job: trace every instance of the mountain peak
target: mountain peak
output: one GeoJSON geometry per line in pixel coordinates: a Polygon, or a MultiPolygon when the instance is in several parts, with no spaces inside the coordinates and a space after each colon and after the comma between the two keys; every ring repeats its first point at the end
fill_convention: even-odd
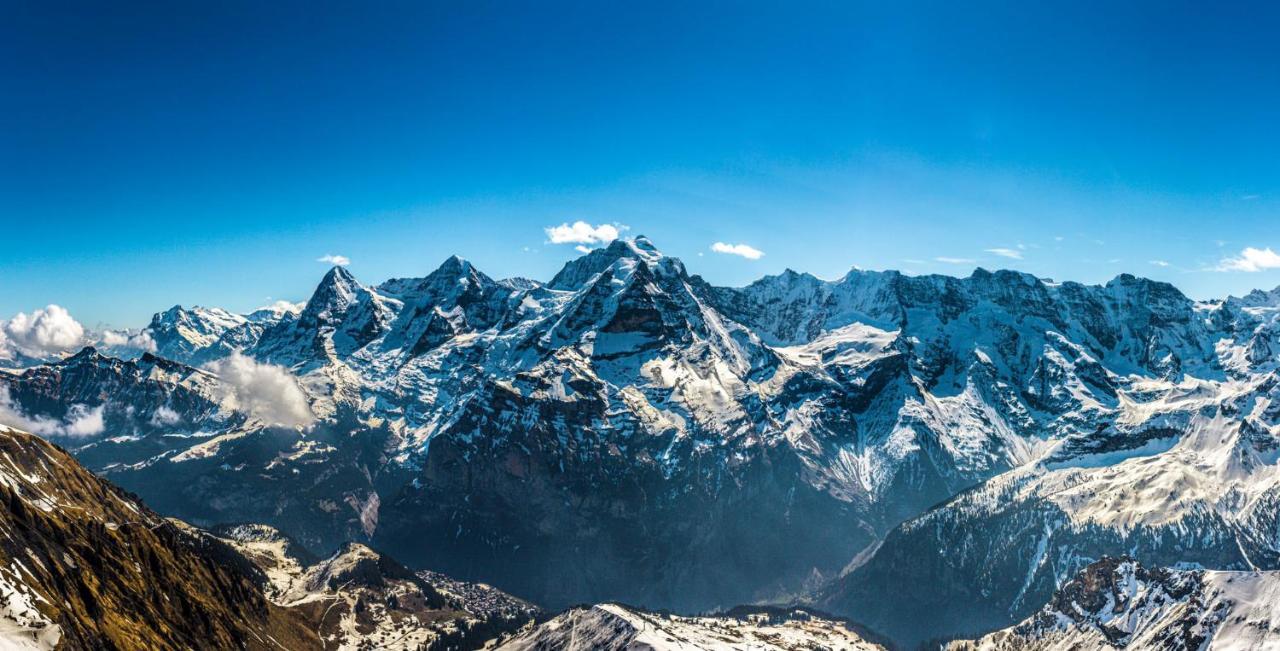
{"type": "Polygon", "coordinates": [[[324,276],[309,300],[301,315],[304,318],[312,318],[335,311],[340,312],[345,310],[349,305],[357,300],[357,295],[365,290],[349,271],[340,266],[334,266],[324,276]]]}
{"type": "Polygon", "coordinates": [[[166,310],[154,314],[151,323],[152,326],[170,325],[175,325],[184,319],[187,311],[181,304],[176,304],[166,310]]]}
{"type": "Polygon", "coordinates": [[[970,274],[969,281],[994,282],[1007,285],[1012,284],[1021,284],[1029,286],[1041,285],[1042,280],[1030,273],[1009,269],[998,269],[992,272],[982,267],[978,267],[970,274]]]}
{"type": "Polygon", "coordinates": [[[630,241],[637,249],[656,254],[661,255],[660,251],[656,247],[649,238],[643,235],[638,235],[630,241]]]}
{"type": "Polygon", "coordinates": [[[458,291],[456,288],[461,285],[486,287],[494,285],[494,281],[478,269],[469,261],[457,255],[452,255],[447,258],[433,271],[424,277],[394,278],[386,281],[374,288],[379,293],[415,303],[425,300],[432,302],[439,300],[443,295],[458,291]]]}
{"type": "Polygon", "coordinates": [[[322,284],[339,282],[348,283],[356,282],[354,277],[344,266],[335,265],[327,272],[322,281],[322,284]]]}
{"type": "Polygon", "coordinates": [[[617,238],[604,248],[593,250],[576,259],[569,262],[562,269],[548,284],[548,288],[564,290],[579,288],[591,278],[620,260],[628,259],[649,264],[656,263],[666,258],[647,237],[641,235],[634,238],[617,238]]]}
{"type": "Polygon", "coordinates": [[[96,359],[101,356],[94,346],[86,346],[66,360],[70,362],[73,361],[77,362],[96,359]]]}
{"type": "Polygon", "coordinates": [[[1145,294],[1150,296],[1178,302],[1187,302],[1191,301],[1182,292],[1173,285],[1169,283],[1127,273],[1121,273],[1106,283],[1105,288],[1117,294],[1131,295],[1135,293],[1145,294]]]}
{"type": "Polygon", "coordinates": [[[470,273],[474,267],[469,261],[457,255],[450,255],[431,275],[441,274],[456,277],[470,273]]]}
{"type": "Polygon", "coordinates": [[[317,299],[321,299],[335,292],[350,293],[361,285],[351,273],[341,266],[334,266],[324,276],[318,286],[309,304],[317,299]]]}

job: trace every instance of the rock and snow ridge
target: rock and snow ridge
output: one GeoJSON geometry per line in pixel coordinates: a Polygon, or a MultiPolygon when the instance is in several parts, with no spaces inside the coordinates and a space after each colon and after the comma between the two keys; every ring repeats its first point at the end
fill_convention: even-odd
{"type": "Polygon", "coordinates": [[[1105,558],[1087,567],[1058,590],[1049,604],[1021,623],[970,642],[957,642],[948,646],[949,651],[1047,651],[1051,649],[1127,649],[1133,651],[1213,651],[1266,649],[1280,647],[1280,572],[1148,569],[1130,558],[1105,558]]]}
{"type": "Polygon", "coordinates": [[[1030,614],[1075,573],[1103,555],[1129,554],[1152,566],[1192,565],[1215,570],[1280,570],[1280,536],[1275,525],[1280,517],[1280,470],[1277,466],[1276,378],[1271,372],[1225,382],[1142,380],[1117,393],[1120,402],[1104,428],[1087,435],[1067,436],[1034,462],[1002,474],[902,524],[887,536],[878,553],[827,591],[822,600],[824,608],[847,613],[901,641],[918,642],[933,636],[971,635],[1010,624],[1030,614]],[[942,608],[948,615],[925,622],[900,614],[907,605],[942,608]],[[885,595],[879,587],[892,584],[910,587],[885,595]]]}
{"type": "Polygon", "coordinates": [[[264,525],[240,525],[218,528],[213,535],[230,545],[263,572],[266,597],[281,607],[303,613],[314,627],[325,648],[349,651],[374,648],[389,651],[415,651],[419,649],[478,648],[499,635],[531,624],[542,615],[539,608],[487,586],[470,585],[433,572],[414,573],[391,559],[363,545],[352,542],[325,559],[315,558],[278,530],[264,525]]]}
{"type": "Polygon", "coordinates": [[[546,622],[500,642],[496,651],[531,651],[555,649],[561,651],[629,651],[634,650],[673,651],[680,649],[702,651],[876,651],[885,648],[867,640],[844,624],[803,610],[778,611],[743,609],[732,615],[686,617],[645,611],[612,603],[571,609],[546,622]]]}
{"type": "MultiPolygon", "coordinates": [[[[204,348],[169,347],[194,367],[237,352],[295,373],[318,423],[298,429],[269,427],[220,408],[173,409],[176,396],[217,396],[217,386],[184,388],[133,372],[85,373],[84,391],[61,394],[52,370],[0,376],[26,415],[62,418],[75,405],[106,406],[107,432],[71,443],[77,456],[167,512],[204,524],[240,521],[271,522],[318,550],[365,540],[403,560],[498,585],[554,606],[613,600],[694,611],[818,591],[823,605],[907,640],[906,624],[928,637],[978,633],[1010,625],[1033,612],[1074,573],[1103,554],[1134,552],[1145,563],[1197,562],[1216,569],[1272,568],[1277,562],[1276,521],[1278,307],[1269,293],[1197,303],[1168,285],[1123,274],[1103,286],[1053,283],[1015,272],[979,270],[966,279],[857,270],[831,282],[788,271],[741,288],[712,287],[644,239],[620,240],[569,263],[548,283],[494,280],[457,257],[425,277],[364,286],[343,268],[328,273],[305,308],[248,328],[232,324],[204,348]],[[922,611],[926,621],[897,622],[891,613],[922,611]]],[[[219,316],[189,332],[214,336],[219,316]]],[[[115,369],[106,357],[91,366],[115,369]]]]}

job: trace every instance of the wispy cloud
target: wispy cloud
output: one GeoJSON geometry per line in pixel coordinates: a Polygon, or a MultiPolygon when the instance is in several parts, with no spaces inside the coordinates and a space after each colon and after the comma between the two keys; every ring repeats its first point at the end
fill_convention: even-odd
{"type": "Polygon", "coordinates": [[[104,413],[105,404],[93,407],[83,404],[72,404],[67,410],[63,419],[59,419],[37,414],[28,414],[11,397],[7,386],[0,385],[0,423],[32,433],[47,436],[84,437],[100,434],[105,430],[104,413]]]}
{"type": "Polygon", "coordinates": [[[710,247],[713,252],[739,256],[751,260],[756,260],[764,256],[763,252],[753,247],[746,244],[730,244],[722,242],[716,242],[710,247]]]}
{"type": "Polygon", "coordinates": [[[1155,260],[1149,260],[1149,264],[1160,267],[1169,267],[1170,263],[1166,261],[1157,259],[1155,260]]]}
{"type": "Polygon", "coordinates": [[[585,246],[607,244],[617,239],[622,231],[628,230],[627,226],[619,224],[607,224],[592,225],[587,222],[579,220],[571,224],[565,222],[560,225],[543,228],[550,244],[577,244],[580,250],[585,246]]]}
{"type": "Polygon", "coordinates": [[[950,257],[944,256],[939,256],[934,258],[935,261],[948,264],[973,264],[977,262],[975,259],[969,258],[950,257]]]}
{"type": "Polygon", "coordinates": [[[1023,255],[1021,251],[1009,248],[998,247],[984,250],[988,253],[1007,258],[1019,260],[1023,259],[1023,255]]]}
{"type": "Polygon", "coordinates": [[[1227,272],[1231,271],[1254,272],[1280,268],[1280,254],[1278,254],[1269,247],[1262,249],[1247,246],[1239,255],[1222,259],[1215,268],[1216,271],[1227,272]]]}
{"type": "Polygon", "coordinates": [[[332,254],[327,254],[315,260],[318,262],[322,262],[338,266],[346,266],[350,264],[350,260],[347,256],[332,254]]]}
{"type": "Polygon", "coordinates": [[[149,420],[150,424],[157,427],[172,426],[181,422],[181,416],[174,410],[166,405],[161,405],[152,415],[149,420]]]}

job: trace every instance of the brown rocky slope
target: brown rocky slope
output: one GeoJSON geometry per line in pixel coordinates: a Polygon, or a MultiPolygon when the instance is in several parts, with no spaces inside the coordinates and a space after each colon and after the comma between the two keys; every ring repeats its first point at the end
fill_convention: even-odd
{"type": "Polygon", "coordinates": [[[318,649],[321,643],[299,614],[274,605],[264,597],[251,564],[230,562],[239,556],[225,544],[192,535],[146,508],[136,498],[88,472],[60,448],[32,435],[0,425],[0,605],[0,641],[13,648],[104,649],[318,649]]]}

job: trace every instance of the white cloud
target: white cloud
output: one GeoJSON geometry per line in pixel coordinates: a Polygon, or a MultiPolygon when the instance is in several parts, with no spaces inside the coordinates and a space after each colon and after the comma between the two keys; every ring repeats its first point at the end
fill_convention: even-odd
{"type": "Polygon", "coordinates": [[[282,367],[258,362],[239,353],[234,353],[229,357],[206,364],[202,367],[220,378],[221,398],[223,405],[269,425],[292,427],[306,426],[315,421],[305,395],[299,386],[295,377],[282,367]]]}
{"type": "Polygon", "coordinates": [[[338,266],[346,266],[350,264],[350,260],[347,256],[332,254],[327,254],[315,260],[318,262],[322,262],[338,266]]]}
{"type": "Polygon", "coordinates": [[[273,302],[269,305],[264,307],[273,311],[280,312],[301,312],[305,307],[306,301],[297,302],[293,302],[281,299],[273,302]]]}
{"type": "Polygon", "coordinates": [[[935,261],[948,264],[972,264],[976,263],[976,259],[941,256],[939,256],[934,258],[935,261]]]}
{"type": "Polygon", "coordinates": [[[1007,258],[1021,260],[1023,257],[1022,253],[1018,250],[1008,248],[998,247],[984,250],[988,253],[1007,258]]]}
{"type": "Polygon", "coordinates": [[[278,316],[292,313],[293,314],[299,313],[305,308],[306,302],[293,302],[285,300],[276,300],[269,304],[258,308],[254,312],[266,310],[278,316]]]}
{"type": "Polygon", "coordinates": [[[46,436],[85,437],[100,434],[105,430],[103,414],[105,405],[101,405],[91,408],[83,404],[73,404],[68,410],[64,419],[60,420],[46,416],[34,416],[26,414],[12,399],[7,386],[0,386],[0,423],[35,434],[46,436]]]}
{"type": "Polygon", "coordinates": [[[79,347],[85,342],[85,329],[61,306],[50,304],[44,308],[35,310],[31,314],[19,313],[0,327],[3,335],[0,339],[0,347],[6,344],[31,357],[44,357],[79,347]]]}
{"type": "Polygon", "coordinates": [[[579,244],[574,247],[575,250],[582,253],[589,253],[592,249],[584,245],[579,244]]]}
{"type": "Polygon", "coordinates": [[[710,249],[714,252],[738,256],[752,260],[756,260],[766,255],[761,251],[744,243],[734,244],[729,244],[722,242],[716,242],[711,245],[710,249]]]}
{"type": "Polygon", "coordinates": [[[1156,259],[1158,260],[1149,260],[1149,264],[1160,267],[1169,267],[1170,263],[1166,261],[1156,259]]]}
{"type": "Polygon", "coordinates": [[[584,221],[579,220],[571,224],[565,222],[558,226],[544,228],[549,243],[556,244],[567,244],[592,245],[607,244],[617,239],[622,231],[628,230],[628,226],[617,224],[602,224],[594,226],[584,221]]]}
{"type": "Polygon", "coordinates": [[[153,413],[150,419],[150,424],[157,427],[177,425],[181,420],[181,416],[177,412],[166,405],[162,405],[153,413]]]}
{"type": "Polygon", "coordinates": [[[1253,247],[1245,247],[1238,256],[1225,258],[1220,261],[1215,269],[1219,271],[1231,271],[1254,272],[1280,268],[1280,255],[1270,248],[1260,249],[1253,247]]]}
{"type": "Polygon", "coordinates": [[[99,343],[106,349],[122,349],[134,351],[156,352],[157,346],[149,331],[144,330],[136,332],[130,332],[126,330],[103,330],[99,338],[99,343]]]}
{"type": "Polygon", "coordinates": [[[105,429],[103,414],[105,405],[89,408],[84,405],[73,405],[68,411],[65,425],[62,433],[67,436],[79,437],[101,434],[105,429]]]}

